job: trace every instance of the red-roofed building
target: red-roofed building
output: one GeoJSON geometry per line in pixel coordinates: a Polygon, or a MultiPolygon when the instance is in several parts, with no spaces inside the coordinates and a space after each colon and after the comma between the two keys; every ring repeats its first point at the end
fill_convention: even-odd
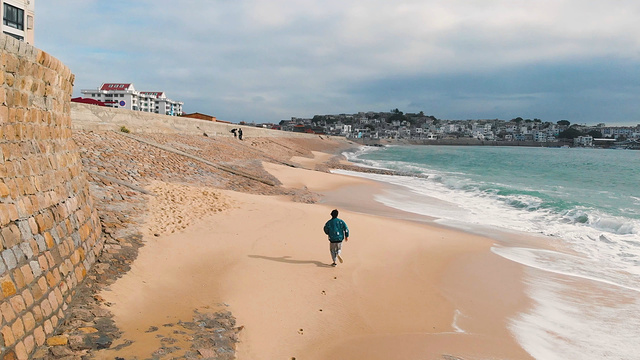
{"type": "Polygon", "coordinates": [[[104,106],[106,105],[102,102],[94,99],[89,98],[75,97],[77,98],[72,98],[71,101],[72,102],[82,103],[95,105],[100,106],[104,106]]]}
{"type": "Polygon", "coordinates": [[[184,117],[210,121],[215,122],[217,121],[216,117],[209,115],[196,112],[196,113],[185,114],[181,115],[184,117]]]}
{"type": "Polygon", "coordinates": [[[137,91],[132,83],[104,83],[96,90],[81,90],[82,94],[89,98],[104,102],[106,106],[146,112],[150,112],[174,116],[182,116],[182,112],[183,102],[175,101],[167,98],[164,92],[137,91]]]}

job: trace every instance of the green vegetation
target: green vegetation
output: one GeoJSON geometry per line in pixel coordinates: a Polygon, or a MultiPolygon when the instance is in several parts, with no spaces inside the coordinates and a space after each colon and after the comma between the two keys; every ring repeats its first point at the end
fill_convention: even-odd
{"type": "Polygon", "coordinates": [[[587,133],[587,135],[593,136],[591,137],[596,138],[602,138],[604,137],[602,133],[603,132],[601,132],[597,130],[592,130],[587,133]]]}
{"type": "Polygon", "coordinates": [[[559,134],[559,138],[569,139],[573,139],[583,135],[583,133],[578,130],[574,128],[570,128],[568,129],[563,131],[559,134]]]}
{"type": "Polygon", "coordinates": [[[120,127],[120,131],[126,133],[130,133],[130,130],[126,127],[124,125],[120,127]]]}

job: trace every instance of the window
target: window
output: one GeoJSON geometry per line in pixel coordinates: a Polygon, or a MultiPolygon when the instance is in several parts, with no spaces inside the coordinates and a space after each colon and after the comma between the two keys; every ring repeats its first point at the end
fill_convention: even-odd
{"type": "Polygon", "coordinates": [[[4,31],[6,32],[2,32],[5,34],[22,41],[24,40],[24,36],[23,38],[22,36],[11,33],[4,31]]]}
{"type": "Polygon", "coordinates": [[[20,9],[16,7],[5,3],[3,8],[4,12],[3,20],[3,24],[8,26],[14,28],[21,30],[24,30],[24,10],[20,9]]]}

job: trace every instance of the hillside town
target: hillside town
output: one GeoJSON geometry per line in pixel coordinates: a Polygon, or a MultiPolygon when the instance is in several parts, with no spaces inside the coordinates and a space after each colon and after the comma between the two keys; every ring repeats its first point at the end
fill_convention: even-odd
{"type": "Polygon", "coordinates": [[[636,147],[640,139],[640,124],[634,127],[627,126],[623,127],[607,126],[603,123],[592,126],[580,124],[572,124],[567,120],[561,120],[554,123],[537,119],[524,119],[520,117],[509,120],[490,119],[476,120],[444,120],[422,113],[404,113],[397,109],[387,112],[360,112],[356,114],[317,115],[310,119],[296,118],[281,121],[278,126],[272,126],[285,131],[301,132],[342,136],[352,139],[429,141],[443,140],[470,139],[491,142],[571,143],[572,145],[589,147],[594,146],[604,147],[623,146],[636,147]]]}

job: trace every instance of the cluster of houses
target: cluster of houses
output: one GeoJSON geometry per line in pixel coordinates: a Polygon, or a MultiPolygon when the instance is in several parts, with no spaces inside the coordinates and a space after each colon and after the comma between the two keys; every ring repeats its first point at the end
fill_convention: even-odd
{"type": "Polygon", "coordinates": [[[614,141],[640,139],[640,124],[634,127],[608,127],[603,123],[593,126],[572,124],[564,119],[555,123],[544,122],[539,119],[528,119],[516,118],[508,121],[495,119],[489,120],[442,120],[421,113],[415,114],[405,114],[397,110],[389,112],[361,112],[356,114],[324,115],[317,115],[310,119],[296,118],[280,121],[280,130],[343,136],[354,139],[427,140],[474,138],[479,140],[496,141],[556,142],[561,138],[569,138],[574,140],[575,145],[584,146],[593,146],[594,139],[614,141]]]}

